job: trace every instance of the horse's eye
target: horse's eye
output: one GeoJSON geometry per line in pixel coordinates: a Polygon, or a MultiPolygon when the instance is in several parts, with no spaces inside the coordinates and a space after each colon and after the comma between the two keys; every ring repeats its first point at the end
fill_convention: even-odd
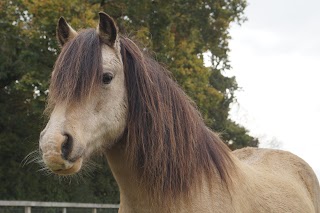
{"type": "Polygon", "coordinates": [[[109,73],[104,73],[103,76],[103,80],[102,78],[103,84],[110,84],[114,76],[112,75],[114,74],[107,72],[109,73]]]}

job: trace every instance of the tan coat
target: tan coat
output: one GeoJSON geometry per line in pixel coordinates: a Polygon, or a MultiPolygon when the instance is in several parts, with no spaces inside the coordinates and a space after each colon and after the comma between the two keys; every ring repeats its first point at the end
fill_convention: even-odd
{"type": "Polygon", "coordinates": [[[256,213],[260,212],[271,213],[320,213],[320,194],[319,183],[313,171],[308,164],[298,157],[288,152],[268,149],[248,148],[237,150],[233,152],[234,157],[233,159],[239,170],[238,177],[232,179],[234,185],[229,187],[229,191],[218,181],[213,176],[211,187],[206,183],[191,192],[191,199],[185,202],[180,200],[174,200],[169,208],[167,204],[164,206],[156,206],[152,201],[148,200],[148,195],[133,177],[123,158],[121,148],[118,147],[109,151],[107,154],[110,166],[120,187],[121,199],[119,212],[137,212],[141,213],[146,212],[193,212],[230,213],[234,212],[239,213],[256,213]]]}

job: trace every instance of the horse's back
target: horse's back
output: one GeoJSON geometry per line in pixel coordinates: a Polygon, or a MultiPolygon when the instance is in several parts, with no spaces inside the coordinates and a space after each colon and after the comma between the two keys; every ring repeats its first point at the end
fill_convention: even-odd
{"type": "Polygon", "coordinates": [[[256,171],[258,173],[270,178],[270,184],[275,183],[279,180],[283,183],[282,187],[289,191],[291,186],[293,191],[296,190],[296,199],[300,196],[301,200],[305,200],[306,203],[310,203],[314,208],[314,212],[320,213],[320,192],[319,183],[315,174],[311,167],[303,160],[297,156],[289,152],[278,150],[255,148],[246,148],[237,150],[233,151],[233,153],[240,161],[252,168],[252,171],[256,171]]]}

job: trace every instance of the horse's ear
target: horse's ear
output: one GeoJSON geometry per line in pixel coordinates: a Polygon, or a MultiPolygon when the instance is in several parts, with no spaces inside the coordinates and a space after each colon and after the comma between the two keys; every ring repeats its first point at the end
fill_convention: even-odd
{"type": "Polygon", "coordinates": [[[103,12],[99,12],[99,16],[100,18],[98,28],[98,32],[100,37],[103,42],[112,47],[113,47],[117,38],[118,34],[118,29],[114,21],[110,16],[103,12]]]}
{"type": "Polygon", "coordinates": [[[77,33],[66,21],[63,17],[59,17],[61,18],[59,19],[56,31],[56,34],[59,44],[62,46],[68,41],[75,37],[77,34],[77,33]]]}

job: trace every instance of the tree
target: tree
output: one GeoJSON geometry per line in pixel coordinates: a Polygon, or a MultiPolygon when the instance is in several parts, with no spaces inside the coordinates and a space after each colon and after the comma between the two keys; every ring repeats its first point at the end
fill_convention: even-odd
{"type": "MultiPolygon", "coordinates": [[[[61,181],[51,176],[34,175],[39,168],[33,164],[22,167],[21,163],[24,157],[31,151],[37,149],[38,134],[45,124],[46,118],[42,113],[45,108],[49,77],[59,50],[55,37],[56,22],[60,16],[64,16],[75,29],[91,27],[96,27],[98,16],[97,12],[103,10],[115,18],[119,26],[121,33],[130,35],[142,43],[144,48],[153,53],[159,62],[163,63],[172,72],[173,76],[180,85],[197,104],[207,124],[213,129],[221,133],[222,137],[232,149],[250,145],[257,146],[258,141],[249,135],[246,129],[236,124],[228,118],[229,114],[230,104],[235,101],[234,92],[238,88],[235,79],[223,75],[224,70],[231,68],[228,58],[229,49],[228,44],[230,37],[228,30],[230,23],[235,22],[241,23],[245,20],[244,11],[246,4],[246,0],[170,0],[141,0],[137,1],[127,0],[110,1],[102,0],[72,0],[68,1],[62,0],[49,1],[35,0],[5,0],[0,2],[0,40],[2,41],[0,59],[0,158],[1,162],[0,171],[0,199],[17,199],[86,202],[119,202],[119,194],[116,184],[109,170],[105,169],[94,169],[89,173],[89,177],[79,177],[81,180],[61,181]],[[213,55],[211,59],[213,66],[208,68],[203,65],[203,54],[209,50],[213,55]]],[[[97,160],[103,167],[107,167],[106,162],[97,160]]]]}

